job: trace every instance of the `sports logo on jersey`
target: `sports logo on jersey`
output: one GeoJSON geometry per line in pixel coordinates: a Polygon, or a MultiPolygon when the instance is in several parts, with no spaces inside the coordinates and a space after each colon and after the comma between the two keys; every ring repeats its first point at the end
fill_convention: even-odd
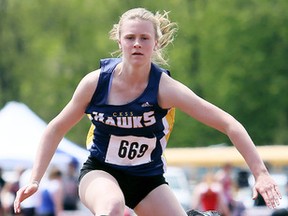
{"type": "Polygon", "coordinates": [[[153,105],[152,105],[148,102],[146,102],[142,104],[141,107],[153,107],[153,105]]]}

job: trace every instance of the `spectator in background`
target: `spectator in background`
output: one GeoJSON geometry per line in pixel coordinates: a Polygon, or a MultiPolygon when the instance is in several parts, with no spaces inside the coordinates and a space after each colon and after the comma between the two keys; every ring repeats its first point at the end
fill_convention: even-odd
{"type": "Polygon", "coordinates": [[[234,202],[233,193],[234,188],[234,184],[232,176],[232,165],[228,163],[227,164],[223,164],[225,165],[216,173],[216,179],[221,183],[223,190],[224,196],[224,200],[230,211],[233,211],[234,202]]]}
{"type": "Polygon", "coordinates": [[[223,189],[224,197],[224,201],[228,207],[230,212],[231,212],[230,216],[239,216],[246,215],[245,211],[247,211],[243,202],[235,199],[234,197],[235,193],[239,188],[249,186],[248,177],[249,173],[248,172],[243,170],[238,173],[237,184],[236,183],[233,178],[232,171],[233,171],[233,167],[231,164],[227,163],[216,173],[216,177],[217,179],[221,184],[223,189]]]}
{"type": "Polygon", "coordinates": [[[40,193],[41,201],[39,206],[37,209],[37,216],[60,216],[63,212],[63,191],[62,172],[56,167],[52,167],[49,172],[48,179],[43,185],[44,186],[40,188],[40,193]]]}
{"type": "Polygon", "coordinates": [[[199,209],[202,211],[216,211],[220,213],[224,216],[229,216],[231,215],[227,204],[224,199],[222,185],[216,180],[214,175],[213,174],[209,172],[204,176],[203,181],[198,184],[195,188],[193,197],[194,203],[192,204],[192,208],[195,209],[199,209]]]}
{"type": "Polygon", "coordinates": [[[64,205],[64,210],[69,210],[69,211],[73,210],[77,210],[78,208],[79,197],[78,192],[78,161],[74,158],[69,162],[67,172],[63,177],[64,193],[63,201],[64,205]]]}
{"type": "Polygon", "coordinates": [[[18,191],[19,187],[19,179],[21,175],[24,171],[25,170],[23,167],[19,166],[14,169],[15,176],[6,182],[2,189],[1,190],[1,199],[3,214],[5,215],[9,215],[13,214],[13,201],[16,196],[16,192],[18,191]]]}

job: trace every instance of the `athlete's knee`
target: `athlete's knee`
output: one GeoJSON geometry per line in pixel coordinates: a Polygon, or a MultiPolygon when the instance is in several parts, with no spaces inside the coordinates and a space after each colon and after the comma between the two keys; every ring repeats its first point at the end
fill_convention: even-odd
{"type": "MultiPolygon", "coordinates": [[[[101,195],[103,196],[99,195],[96,197],[90,197],[88,200],[86,196],[85,198],[87,199],[83,199],[83,195],[81,200],[84,205],[89,208],[91,212],[96,216],[122,216],[124,215],[125,205],[124,197],[121,193],[121,195],[117,194],[112,194],[109,196],[101,195]]],[[[110,191],[106,193],[114,193],[110,191]]]]}
{"type": "Polygon", "coordinates": [[[124,199],[123,199],[119,197],[111,197],[108,199],[98,200],[98,202],[95,202],[92,208],[93,210],[91,211],[95,213],[95,216],[107,216],[105,215],[112,216],[123,216],[124,214],[125,208],[125,204],[124,199]]]}
{"type": "Polygon", "coordinates": [[[125,207],[125,203],[123,198],[117,197],[118,198],[113,198],[109,200],[107,205],[109,210],[109,215],[114,216],[114,215],[117,216],[115,215],[123,216],[124,214],[125,207]]]}

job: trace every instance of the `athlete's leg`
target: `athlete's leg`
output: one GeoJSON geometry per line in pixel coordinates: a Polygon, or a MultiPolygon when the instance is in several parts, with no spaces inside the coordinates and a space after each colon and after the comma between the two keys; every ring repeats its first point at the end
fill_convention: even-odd
{"type": "Polygon", "coordinates": [[[123,194],[115,178],[107,172],[98,170],[94,170],[87,173],[81,180],[79,186],[79,194],[81,202],[96,216],[103,215],[124,216],[125,203],[123,194]]]}
{"type": "Polygon", "coordinates": [[[184,210],[171,190],[167,184],[162,184],[149,193],[135,208],[134,210],[137,215],[138,216],[156,216],[154,215],[161,216],[187,216],[186,212],[184,210]]]}

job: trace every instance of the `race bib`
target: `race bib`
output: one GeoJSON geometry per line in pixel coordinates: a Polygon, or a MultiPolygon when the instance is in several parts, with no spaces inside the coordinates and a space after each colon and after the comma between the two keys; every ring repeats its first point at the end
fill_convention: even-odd
{"type": "Polygon", "coordinates": [[[126,166],[133,166],[147,163],[151,162],[151,154],[154,149],[156,145],[156,137],[152,138],[139,137],[133,136],[116,136],[112,135],[110,139],[105,160],[105,162],[112,164],[126,166]]]}

